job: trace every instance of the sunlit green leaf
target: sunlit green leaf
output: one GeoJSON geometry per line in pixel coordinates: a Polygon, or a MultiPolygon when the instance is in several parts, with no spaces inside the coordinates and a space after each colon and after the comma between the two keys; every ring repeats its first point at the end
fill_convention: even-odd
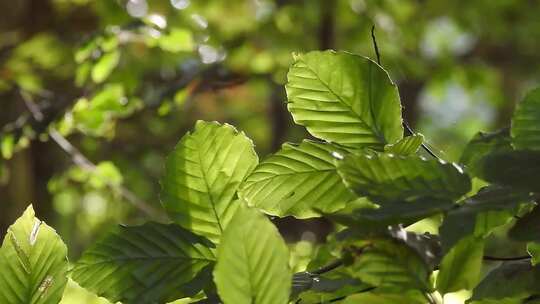
{"type": "Polygon", "coordinates": [[[416,153],[418,149],[422,144],[424,140],[424,136],[418,133],[417,134],[405,137],[401,139],[397,142],[393,144],[389,144],[384,147],[384,151],[388,153],[392,153],[394,154],[407,156],[416,153]]]}
{"type": "Polygon", "coordinates": [[[11,134],[2,134],[2,136],[0,139],[0,156],[6,159],[10,159],[13,155],[14,150],[15,142],[14,136],[11,134]]]}
{"type": "Polygon", "coordinates": [[[236,190],[257,164],[258,158],[254,151],[252,142],[243,132],[239,132],[233,127],[227,124],[223,125],[213,122],[198,121],[193,132],[187,134],[182,138],[168,158],[165,167],[165,175],[161,181],[162,187],[161,198],[163,205],[173,220],[182,226],[208,238],[217,243],[224,229],[240,205],[240,201],[235,201],[236,190]]]}
{"type": "Polygon", "coordinates": [[[437,289],[443,294],[456,291],[463,289],[471,289],[476,286],[480,278],[482,262],[483,261],[484,243],[483,239],[472,236],[462,239],[453,247],[449,251],[443,258],[439,268],[439,273],[437,277],[437,289]]]}
{"type": "Polygon", "coordinates": [[[299,218],[318,216],[317,210],[326,213],[334,212],[342,208],[349,202],[357,198],[350,190],[346,188],[337,172],[331,153],[335,152],[346,153],[343,149],[331,144],[314,142],[305,140],[300,145],[284,144],[281,150],[262,161],[241,187],[240,196],[251,205],[261,209],[270,214],[279,216],[292,215],[299,218]]]}
{"type": "Polygon", "coordinates": [[[91,73],[92,80],[97,83],[100,83],[106,80],[107,78],[112,72],[116,67],[120,59],[120,51],[116,50],[109,53],[104,54],[96,63],[93,67],[91,73]]]}
{"type": "Polygon", "coordinates": [[[67,270],[68,266],[66,246],[54,230],[36,217],[33,209],[30,205],[24,213],[13,225],[9,227],[0,250],[0,303],[13,304],[57,304],[61,298],[67,282],[67,270]]]}
{"type": "Polygon", "coordinates": [[[185,52],[192,51],[194,47],[194,43],[192,33],[185,29],[173,28],[170,32],[160,37],[158,41],[158,44],[160,48],[166,51],[173,52],[180,52],[184,51],[185,52]]]}
{"type": "Polygon", "coordinates": [[[72,278],[83,287],[113,302],[120,301],[126,304],[133,303],[162,303],[184,297],[194,296],[211,282],[211,268],[214,264],[215,258],[212,243],[206,239],[196,235],[174,224],[167,225],[155,223],[148,223],[141,226],[131,227],[122,226],[108,234],[85,252],[72,271],[72,278]]]}
{"type": "Polygon", "coordinates": [[[394,142],[402,138],[403,132],[401,120],[401,107],[398,91],[386,72],[379,65],[367,58],[343,52],[326,51],[322,52],[317,51],[304,54],[295,54],[294,62],[288,73],[288,82],[286,86],[288,101],[288,108],[292,115],[295,122],[306,127],[310,133],[319,138],[332,142],[354,147],[362,147],[369,146],[382,149],[385,144],[394,142]]]}
{"type": "Polygon", "coordinates": [[[214,272],[214,278],[220,297],[225,304],[284,304],[288,303],[291,287],[292,273],[288,264],[289,256],[287,247],[273,224],[255,209],[241,208],[234,216],[225,231],[219,248],[217,262],[214,272]]]}

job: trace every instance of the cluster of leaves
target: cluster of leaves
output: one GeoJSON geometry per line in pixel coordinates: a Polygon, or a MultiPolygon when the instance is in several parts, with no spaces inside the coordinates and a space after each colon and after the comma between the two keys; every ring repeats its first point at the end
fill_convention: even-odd
{"type": "MultiPolygon", "coordinates": [[[[535,203],[540,187],[535,177],[540,171],[540,90],[532,91],[518,106],[509,129],[490,134],[480,133],[467,146],[459,165],[424,156],[419,148],[425,144],[423,136],[415,133],[405,137],[398,91],[384,69],[370,59],[344,52],[318,51],[294,56],[286,87],[289,110],[297,124],[304,126],[318,140],[305,140],[298,144],[287,143],[276,153],[259,162],[250,139],[230,125],[199,121],[192,132],[182,138],[166,161],[161,194],[162,204],[173,223],[166,224],[150,222],[140,226],[120,227],[110,232],[86,251],[70,272],[70,276],[83,287],[113,302],[134,303],[164,303],[187,297],[198,303],[320,303],[341,301],[345,303],[439,303],[442,295],[463,289],[474,289],[470,303],[537,303],[540,292],[540,210],[535,203]],[[312,258],[305,272],[292,273],[287,245],[265,214],[280,217],[308,218],[325,216],[336,224],[336,231],[312,258]],[[529,255],[502,263],[480,281],[486,237],[496,228],[511,222],[508,238],[527,244],[529,255]],[[431,216],[443,216],[439,235],[414,233],[404,228],[431,216]],[[478,183],[484,185],[479,189],[472,189],[478,183]]],[[[0,303],[58,303],[67,279],[66,247],[52,229],[36,219],[31,208],[9,229],[0,253],[0,303]]]]}

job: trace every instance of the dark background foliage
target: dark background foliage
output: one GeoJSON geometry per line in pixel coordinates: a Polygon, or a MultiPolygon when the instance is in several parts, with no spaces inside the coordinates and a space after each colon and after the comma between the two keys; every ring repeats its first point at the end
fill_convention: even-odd
{"type": "MultiPolygon", "coordinates": [[[[370,30],[375,25],[382,63],[399,87],[406,119],[416,131],[423,133],[438,155],[448,160],[458,160],[465,143],[479,130],[494,130],[508,124],[515,103],[539,79],[540,3],[536,1],[515,1],[311,0],[233,0],[229,1],[163,0],[98,1],[76,0],[2,0],[0,4],[0,151],[0,231],[4,232],[29,204],[33,203],[39,215],[59,231],[74,257],[103,231],[115,223],[138,223],[145,218],[162,219],[158,196],[165,155],[170,152],[177,141],[199,119],[227,122],[246,132],[254,141],[259,154],[264,155],[277,150],[284,141],[297,141],[308,136],[304,129],[293,125],[285,106],[285,74],[292,60],[291,53],[319,49],[341,49],[375,58],[370,30]]],[[[278,224],[287,241],[303,241],[295,246],[299,259],[314,240],[322,240],[331,227],[323,220],[296,221],[281,218],[278,224]]],[[[523,250],[506,244],[497,252],[510,254],[523,250]]],[[[85,303],[78,291],[71,289],[75,303],[85,303]]]]}

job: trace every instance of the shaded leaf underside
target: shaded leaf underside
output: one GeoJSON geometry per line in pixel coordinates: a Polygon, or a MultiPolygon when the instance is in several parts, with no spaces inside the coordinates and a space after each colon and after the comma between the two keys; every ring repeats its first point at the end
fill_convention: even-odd
{"type": "Polygon", "coordinates": [[[131,227],[120,227],[107,235],[84,253],[73,269],[72,278],[85,288],[113,302],[120,301],[124,303],[161,303],[197,294],[207,284],[211,276],[211,267],[214,263],[215,257],[212,249],[213,245],[208,240],[194,234],[174,224],[167,225],[150,222],[141,226],[131,227]]]}

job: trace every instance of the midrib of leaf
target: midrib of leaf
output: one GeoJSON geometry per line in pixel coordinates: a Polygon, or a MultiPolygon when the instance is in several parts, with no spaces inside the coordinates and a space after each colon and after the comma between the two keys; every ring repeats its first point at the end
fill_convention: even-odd
{"type": "MultiPolygon", "coordinates": [[[[252,278],[253,278],[252,274],[253,268],[252,270],[250,256],[248,253],[245,242],[240,242],[245,256],[248,261],[247,260],[248,275],[249,289],[250,297],[252,300],[252,304],[256,304],[256,295],[252,293],[254,289],[253,285],[253,281],[252,278]]],[[[247,239],[245,234],[245,230],[242,230],[242,235],[243,239],[247,239]]]]}
{"type": "MultiPolygon", "coordinates": [[[[221,222],[216,210],[213,196],[211,194],[210,186],[208,183],[207,177],[204,169],[202,160],[201,149],[197,149],[197,153],[199,160],[201,175],[204,181],[209,199],[212,207],[213,212],[220,230],[220,234],[224,233],[223,232],[223,228],[221,224],[221,222]]],[[[209,137],[208,133],[205,138],[205,140],[209,137]]],[[[198,145],[201,146],[201,142],[197,142],[198,145]]],[[[209,145],[209,150],[212,146],[213,145],[209,145]]],[[[210,164],[215,160],[214,158],[210,164]]],[[[230,150],[230,146],[229,144],[229,148],[230,150]]],[[[212,144],[214,141],[213,139],[212,144]]],[[[215,154],[214,157],[216,157],[215,154]]],[[[218,178],[217,176],[216,179],[218,178]]]]}
{"type": "Polygon", "coordinates": [[[80,268],[92,267],[96,265],[100,265],[104,264],[113,263],[119,261],[137,261],[154,260],[158,259],[159,260],[183,260],[196,261],[207,262],[211,263],[215,260],[208,259],[191,257],[187,256],[156,256],[140,257],[134,256],[136,257],[123,257],[105,260],[98,262],[94,262],[87,264],[81,264],[80,268]]]}
{"type": "Polygon", "coordinates": [[[374,122],[374,126],[372,127],[363,120],[360,114],[355,111],[354,110],[351,105],[349,105],[337,94],[332,90],[328,84],[321,79],[318,75],[304,60],[300,59],[299,61],[303,62],[308,70],[314,74],[317,80],[321,82],[328,90],[331,94],[335,96],[341,103],[353,113],[357,115],[358,119],[359,119],[366,129],[368,129],[373,132],[374,135],[378,138],[381,143],[386,143],[386,140],[381,136],[380,132],[376,126],[372,106],[372,83],[371,79],[372,69],[372,64],[368,64],[369,70],[368,84],[369,100],[369,104],[370,114],[374,122]]]}
{"type": "Polygon", "coordinates": [[[370,115],[372,119],[373,123],[374,132],[376,136],[377,136],[381,143],[385,144],[386,142],[385,138],[380,134],[380,132],[377,127],[373,109],[372,104],[373,104],[372,87],[372,67],[373,63],[369,64],[368,65],[368,76],[369,105],[370,115]]]}
{"type": "Polygon", "coordinates": [[[293,171],[289,173],[284,173],[276,174],[272,172],[262,171],[256,172],[258,173],[273,174],[273,175],[256,181],[257,183],[267,181],[276,177],[277,176],[287,176],[303,174],[311,174],[320,172],[323,173],[334,171],[338,171],[335,169],[315,169],[311,171],[293,171]]]}

